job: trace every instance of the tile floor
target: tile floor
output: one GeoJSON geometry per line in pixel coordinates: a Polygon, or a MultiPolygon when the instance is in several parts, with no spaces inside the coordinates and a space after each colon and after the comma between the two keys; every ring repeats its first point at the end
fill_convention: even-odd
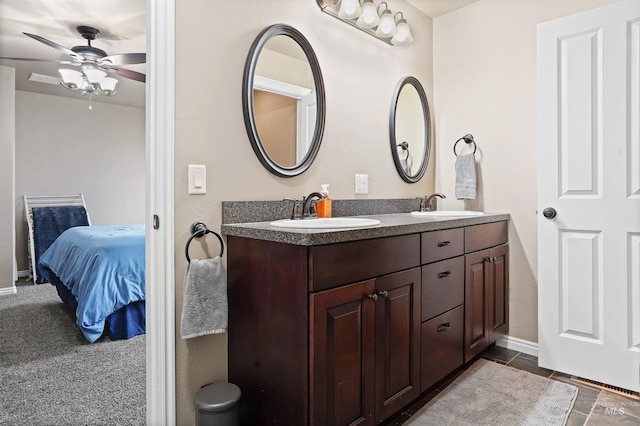
{"type": "MultiPolygon", "coordinates": [[[[578,394],[572,410],[568,419],[567,426],[597,426],[640,425],[640,401],[635,399],[625,397],[618,394],[574,382],[565,374],[538,367],[537,362],[537,357],[501,347],[494,346],[481,356],[486,359],[556,380],[567,382],[578,387],[578,394]]],[[[385,424],[391,426],[402,425],[416,412],[456,378],[453,377],[412,405],[408,407],[401,413],[389,419],[385,424]]]]}

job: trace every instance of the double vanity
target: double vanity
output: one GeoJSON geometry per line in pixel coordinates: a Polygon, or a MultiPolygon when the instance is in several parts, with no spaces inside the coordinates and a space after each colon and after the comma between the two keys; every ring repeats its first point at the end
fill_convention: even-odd
{"type": "Polygon", "coordinates": [[[223,224],[222,231],[227,237],[227,259],[229,314],[228,356],[229,380],[239,386],[243,393],[243,409],[252,424],[319,425],[378,424],[398,412],[493,343],[508,328],[508,214],[413,214],[401,213],[360,216],[360,227],[313,228],[283,227],[272,221],[223,224]]]}

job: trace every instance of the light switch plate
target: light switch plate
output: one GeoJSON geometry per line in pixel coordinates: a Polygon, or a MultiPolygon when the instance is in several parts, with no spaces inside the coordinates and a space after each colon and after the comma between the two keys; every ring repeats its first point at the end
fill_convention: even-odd
{"type": "Polygon", "coordinates": [[[191,163],[188,167],[188,194],[206,194],[206,165],[191,165],[191,163]]]}
{"type": "Polygon", "coordinates": [[[368,175],[364,174],[355,174],[355,194],[368,194],[368,175]]]}

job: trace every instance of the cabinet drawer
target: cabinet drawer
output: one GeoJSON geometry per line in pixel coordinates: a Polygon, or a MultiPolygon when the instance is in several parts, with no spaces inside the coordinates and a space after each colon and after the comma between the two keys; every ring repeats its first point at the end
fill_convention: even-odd
{"type": "Polygon", "coordinates": [[[423,323],[421,327],[421,392],[425,391],[463,364],[463,305],[423,323]]]}
{"type": "Polygon", "coordinates": [[[498,222],[465,227],[465,252],[468,253],[495,246],[507,243],[508,239],[508,226],[506,221],[498,222]]]}
{"type": "Polygon", "coordinates": [[[412,234],[400,236],[311,247],[309,251],[309,291],[317,291],[384,275],[418,266],[420,259],[420,234],[412,234]]]}
{"type": "Polygon", "coordinates": [[[422,297],[421,301],[422,311],[422,321],[425,321],[453,308],[464,303],[464,256],[454,258],[427,265],[422,267],[422,297]]]}
{"type": "Polygon", "coordinates": [[[464,253],[464,228],[457,228],[423,233],[421,237],[422,251],[421,260],[422,264],[430,263],[436,261],[453,257],[460,255],[464,253]]]}

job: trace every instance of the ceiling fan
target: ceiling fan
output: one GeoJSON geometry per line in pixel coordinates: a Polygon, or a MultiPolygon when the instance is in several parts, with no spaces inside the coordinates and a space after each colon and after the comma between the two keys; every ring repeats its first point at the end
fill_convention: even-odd
{"type": "Polygon", "coordinates": [[[25,58],[0,57],[0,59],[40,62],[50,62],[81,67],[84,72],[92,70],[99,70],[137,81],[145,82],[146,78],[145,74],[120,67],[122,65],[141,64],[146,62],[146,53],[130,53],[109,55],[103,50],[92,46],[91,42],[99,37],[101,33],[97,28],[86,26],[77,26],[76,29],[83,38],[87,40],[87,45],[81,45],[68,48],[37,35],[24,32],[22,33],[36,40],[62,52],[70,56],[70,60],[66,61],[47,59],[25,58]]]}

